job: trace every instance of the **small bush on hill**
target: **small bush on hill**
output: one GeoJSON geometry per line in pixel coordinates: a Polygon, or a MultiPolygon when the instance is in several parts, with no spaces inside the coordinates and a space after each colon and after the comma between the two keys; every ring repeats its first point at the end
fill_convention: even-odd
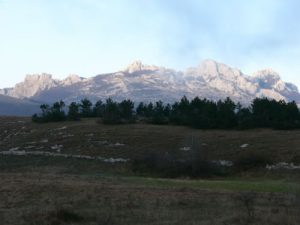
{"type": "Polygon", "coordinates": [[[236,160],[234,162],[235,169],[239,171],[242,170],[246,170],[258,168],[263,168],[268,164],[272,164],[272,160],[265,154],[264,153],[250,152],[245,152],[241,154],[240,154],[236,160]]]}
{"type": "Polygon", "coordinates": [[[139,174],[150,175],[161,177],[173,178],[182,177],[194,177],[192,178],[200,177],[223,176],[228,174],[230,171],[226,168],[211,161],[203,159],[196,157],[195,158],[188,156],[183,158],[179,158],[174,155],[169,154],[161,155],[155,153],[151,153],[145,156],[139,157],[133,160],[131,165],[132,171],[139,174]]]}
{"type": "Polygon", "coordinates": [[[62,101],[58,101],[60,102],[56,102],[50,107],[49,105],[45,104],[41,105],[40,108],[42,112],[41,114],[34,114],[32,117],[32,121],[35,122],[41,122],[39,123],[46,122],[56,122],[65,121],[66,119],[67,118],[63,109],[65,107],[65,103],[62,101]]]}

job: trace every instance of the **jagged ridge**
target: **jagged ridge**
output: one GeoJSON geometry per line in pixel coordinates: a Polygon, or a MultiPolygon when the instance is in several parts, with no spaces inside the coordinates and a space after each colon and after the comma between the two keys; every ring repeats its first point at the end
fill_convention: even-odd
{"type": "Polygon", "coordinates": [[[278,100],[282,99],[286,101],[290,101],[295,100],[299,105],[300,101],[300,95],[296,86],[290,83],[285,83],[276,72],[270,69],[258,71],[251,76],[243,74],[240,70],[212,60],[206,60],[196,67],[190,68],[183,72],[156,66],[145,65],[140,61],[135,61],[126,68],[118,72],[107,74],[101,74],[91,78],[83,78],[76,75],[71,75],[63,80],[55,80],[50,74],[32,75],[27,75],[24,81],[18,84],[13,88],[0,90],[0,94],[6,95],[18,98],[28,98],[39,101],[46,102],[52,102],[62,98],[65,102],[77,101],[84,97],[94,100],[111,97],[117,100],[127,98],[133,99],[135,101],[152,101],[161,100],[169,102],[177,100],[184,95],[188,97],[198,96],[214,100],[230,97],[234,100],[248,105],[254,97],[266,97],[278,100]]]}

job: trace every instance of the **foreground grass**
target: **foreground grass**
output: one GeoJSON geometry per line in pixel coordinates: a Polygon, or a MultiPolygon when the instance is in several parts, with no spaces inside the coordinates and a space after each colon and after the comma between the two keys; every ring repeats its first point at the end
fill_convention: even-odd
{"type": "Polygon", "coordinates": [[[227,224],[236,225],[248,225],[252,224],[277,225],[287,224],[292,225],[298,225],[300,221],[299,215],[299,196],[289,193],[289,187],[282,181],[238,181],[233,179],[223,180],[200,180],[147,178],[126,176],[122,177],[107,173],[95,175],[87,174],[56,174],[51,172],[23,171],[22,173],[16,172],[0,173],[0,214],[3,224],[12,225],[35,224],[44,225],[81,224],[85,225],[116,224],[130,225],[134,224],[165,225],[184,224],[193,225],[197,224],[212,225],[223,225],[227,224]]]}
{"type": "Polygon", "coordinates": [[[42,157],[36,156],[2,156],[0,160],[0,218],[4,225],[23,225],[32,224],[47,225],[80,224],[85,225],[118,224],[129,225],[133,224],[170,225],[180,225],[184,224],[191,225],[199,224],[208,225],[223,225],[227,224],[238,225],[262,224],[267,225],[280,225],[284,224],[295,225],[300,224],[299,211],[300,195],[299,186],[296,180],[252,178],[247,180],[245,176],[229,177],[222,179],[167,179],[136,176],[128,171],[127,165],[121,164],[110,165],[96,161],[42,157]]]}
{"type": "Polygon", "coordinates": [[[237,180],[228,178],[224,180],[208,179],[199,180],[177,179],[169,179],[155,178],[133,177],[123,177],[117,179],[125,182],[135,184],[140,184],[145,185],[151,187],[163,187],[170,188],[174,187],[185,188],[196,188],[214,190],[240,191],[262,192],[279,193],[291,193],[295,194],[300,195],[300,186],[298,182],[294,182],[282,180],[255,180],[251,181],[243,180],[237,180]]]}
{"type": "Polygon", "coordinates": [[[299,178],[286,176],[283,180],[282,176],[276,177],[269,176],[265,177],[261,176],[248,178],[243,176],[227,177],[222,179],[218,178],[204,179],[190,179],[186,178],[180,179],[172,179],[138,176],[129,171],[128,165],[120,164],[110,165],[106,163],[102,163],[97,161],[92,161],[76,159],[53,158],[40,156],[1,156],[0,161],[0,168],[2,172],[24,172],[44,174],[51,173],[71,175],[77,175],[83,178],[94,178],[106,181],[110,181],[127,184],[128,185],[140,185],[148,187],[173,188],[193,188],[220,191],[218,190],[230,191],[259,192],[282,193],[290,193],[300,195],[300,189],[299,178]]]}
{"type": "Polygon", "coordinates": [[[96,174],[96,178],[111,181],[129,184],[134,185],[140,185],[149,187],[170,188],[191,188],[218,191],[250,192],[258,192],[281,193],[286,193],[295,194],[300,196],[300,184],[298,180],[284,179],[273,179],[253,178],[246,180],[245,178],[237,177],[227,177],[223,179],[216,178],[206,179],[191,179],[187,178],[177,179],[160,178],[150,177],[136,176],[116,175],[109,173],[96,174]]]}

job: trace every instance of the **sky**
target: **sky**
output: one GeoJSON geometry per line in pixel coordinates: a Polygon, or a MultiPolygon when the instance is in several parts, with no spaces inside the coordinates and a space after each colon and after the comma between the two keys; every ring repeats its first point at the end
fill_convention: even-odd
{"type": "Polygon", "coordinates": [[[26,74],[41,73],[45,72],[52,74],[56,78],[62,79],[71,74],[77,74],[84,77],[89,77],[97,74],[117,71],[122,69],[135,60],[140,60],[146,64],[161,66],[181,70],[198,65],[203,59],[212,59],[240,69],[248,75],[260,69],[271,68],[279,73],[283,80],[295,83],[300,87],[300,16],[300,0],[253,0],[249,1],[233,0],[50,0],[0,0],[0,88],[12,86],[23,80],[26,74]]]}

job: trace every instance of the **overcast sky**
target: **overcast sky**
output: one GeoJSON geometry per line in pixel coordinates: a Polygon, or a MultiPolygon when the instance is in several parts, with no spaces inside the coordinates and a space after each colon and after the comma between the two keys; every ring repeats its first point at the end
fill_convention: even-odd
{"type": "Polygon", "coordinates": [[[84,77],[94,76],[101,73],[117,71],[127,66],[131,61],[139,59],[144,63],[174,68],[180,70],[197,65],[204,59],[212,59],[241,69],[244,73],[249,74],[264,68],[272,68],[279,73],[284,80],[293,82],[300,86],[300,0],[253,0],[249,1],[233,0],[0,0],[0,87],[7,87],[23,80],[26,74],[47,72],[53,74],[55,78],[63,78],[71,74],[78,74],[84,77]]]}

